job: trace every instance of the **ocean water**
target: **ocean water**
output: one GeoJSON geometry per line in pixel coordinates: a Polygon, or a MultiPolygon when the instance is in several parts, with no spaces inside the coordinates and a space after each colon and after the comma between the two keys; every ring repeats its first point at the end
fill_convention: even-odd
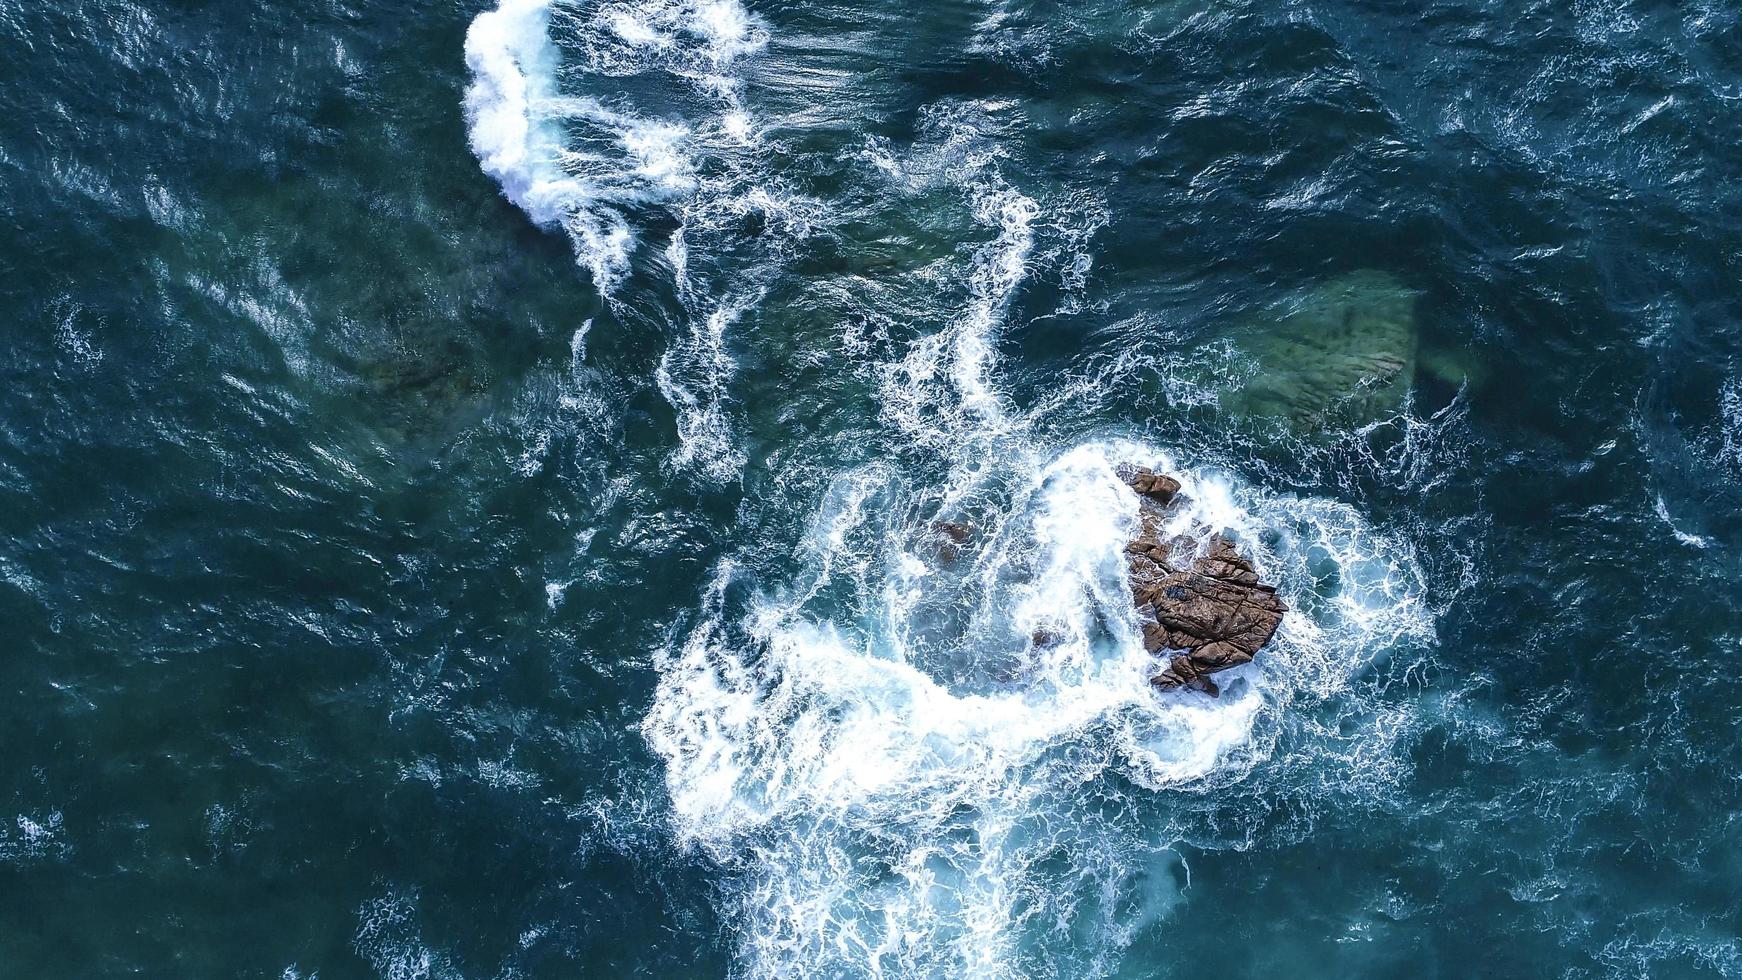
{"type": "Polygon", "coordinates": [[[1742,977],[1742,161],[1742,6],[1664,3],[816,0],[0,0],[0,977],[365,978],[1742,977]],[[1114,469],[1127,462],[1178,474],[1190,499],[1176,520],[1225,530],[1279,588],[1291,613],[1257,662],[1226,674],[1222,698],[1153,691],[1120,556],[1138,516],[1114,469]],[[947,555],[934,522],[973,526],[947,555]]]}

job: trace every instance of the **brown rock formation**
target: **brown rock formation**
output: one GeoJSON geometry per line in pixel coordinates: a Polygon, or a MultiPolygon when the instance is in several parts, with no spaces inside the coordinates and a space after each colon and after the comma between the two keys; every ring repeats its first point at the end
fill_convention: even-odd
{"type": "Polygon", "coordinates": [[[1216,696],[1220,690],[1206,675],[1250,662],[1275,633],[1286,610],[1273,586],[1260,583],[1255,569],[1220,532],[1202,540],[1183,535],[1162,541],[1159,530],[1180,486],[1177,481],[1141,468],[1125,475],[1126,482],[1144,498],[1142,532],[1126,548],[1133,598],[1142,615],[1144,644],[1148,652],[1179,651],[1151,682],[1164,691],[1186,686],[1216,696]]]}
{"type": "Polygon", "coordinates": [[[1123,474],[1125,481],[1139,495],[1154,501],[1164,507],[1171,503],[1181,486],[1178,480],[1155,472],[1147,467],[1136,467],[1123,474]]]}

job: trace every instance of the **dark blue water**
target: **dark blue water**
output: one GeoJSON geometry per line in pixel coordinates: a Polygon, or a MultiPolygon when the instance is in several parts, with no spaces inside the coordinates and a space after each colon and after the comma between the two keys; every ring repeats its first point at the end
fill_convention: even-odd
{"type": "Polygon", "coordinates": [[[1742,13],[1725,4],[953,3],[714,0],[0,2],[0,975],[23,977],[1664,977],[1742,977],[1742,680],[1742,301],[1742,13]],[[1196,517],[1233,535],[1292,607],[1277,640],[1216,699],[1150,689],[1119,559],[1135,507],[1113,474],[1126,461],[1180,474],[1196,517]],[[931,525],[971,522],[973,539],[945,561],[931,525]]]}

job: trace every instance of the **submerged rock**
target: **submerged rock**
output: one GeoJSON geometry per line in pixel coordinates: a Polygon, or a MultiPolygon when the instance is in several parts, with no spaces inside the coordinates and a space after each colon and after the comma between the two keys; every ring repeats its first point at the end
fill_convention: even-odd
{"type": "Polygon", "coordinates": [[[1363,270],[1335,278],[1307,292],[1288,307],[1276,321],[1235,330],[1233,340],[1256,361],[1257,371],[1249,381],[1224,393],[1223,404],[1242,415],[1284,419],[1299,431],[1321,430],[1382,419],[1401,410],[1414,383],[1418,359],[1417,292],[1386,272],[1363,270]]]}
{"type": "Polygon", "coordinates": [[[940,520],[933,523],[932,529],[939,534],[958,544],[964,543],[972,536],[973,530],[972,525],[962,522],[940,520]]]}
{"type": "Polygon", "coordinates": [[[1220,692],[1208,675],[1250,662],[1275,633],[1286,611],[1273,586],[1261,582],[1254,567],[1223,534],[1212,533],[1200,539],[1189,535],[1161,537],[1167,511],[1178,498],[1179,481],[1141,469],[1123,477],[1143,497],[1141,533],[1125,547],[1131,587],[1142,621],[1145,648],[1152,653],[1177,651],[1151,682],[1165,691],[1187,686],[1215,696],[1220,692]],[[1156,485],[1154,479],[1172,486],[1163,499],[1139,488],[1156,485]]]}
{"type": "Polygon", "coordinates": [[[970,541],[974,534],[974,526],[968,523],[944,520],[939,520],[932,523],[931,530],[936,539],[938,560],[946,564],[953,563],[959,556],[961,548],[970,541]]]}

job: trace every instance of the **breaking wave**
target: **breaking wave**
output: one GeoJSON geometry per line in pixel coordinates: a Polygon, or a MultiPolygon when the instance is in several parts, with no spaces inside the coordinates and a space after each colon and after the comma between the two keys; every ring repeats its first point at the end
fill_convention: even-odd
{"type": "Polygon", "coordinates": [[[614,305],[640,243],[638,218],[646,208],[658,209],[676,223],[659,254],[684,316],[657,369],[656,383],[677,414],[678,445],[670,465],[723,482],[738,474],[744,462],[727,407],[727,389],[736,370],[726,330],[758,301],[789,241],[806,233],[814,207],[769,177],[762,155],[761,129],[745,106],[737,66],[767,43],[767,29],[734,0],[644,0],[628,4],[586,0],[503,0],[475,19],[468,33],[465,56],[473,78],[465,96],[470,141],[485,171],[499,182],[505,195],[541,226],[563,229],[598,291],[614,305]],[[748,238],[740,233],[746,221],[758,222],[766,233],[748,238]]]}
{"type": "Polygon", "coordinates": [[[626,212],[638,204],[679,202],[696,193],[704,179],[703,157],[749,143],[754,131],[740,100],[731,65],[766,42],[762,28],[733,0],[608,4],[551,0],[501,0],[498,6],[477,16],[467,33],[466,59],[473,78],[465,96],[470,142],[485,171],[501,184],[504,194],[539,224],[565,230],[601,292],[609,295],[627,273],[634,238],[626,212]],[[678,101],[649,98],[646,112],[563,91],[558,70],[624,79],[635,76],[675,80],[714,111],[698,118],[672,119],[663,114],[678,101]],[[580,52],[579,64],[565,51],[580,52]]]}

